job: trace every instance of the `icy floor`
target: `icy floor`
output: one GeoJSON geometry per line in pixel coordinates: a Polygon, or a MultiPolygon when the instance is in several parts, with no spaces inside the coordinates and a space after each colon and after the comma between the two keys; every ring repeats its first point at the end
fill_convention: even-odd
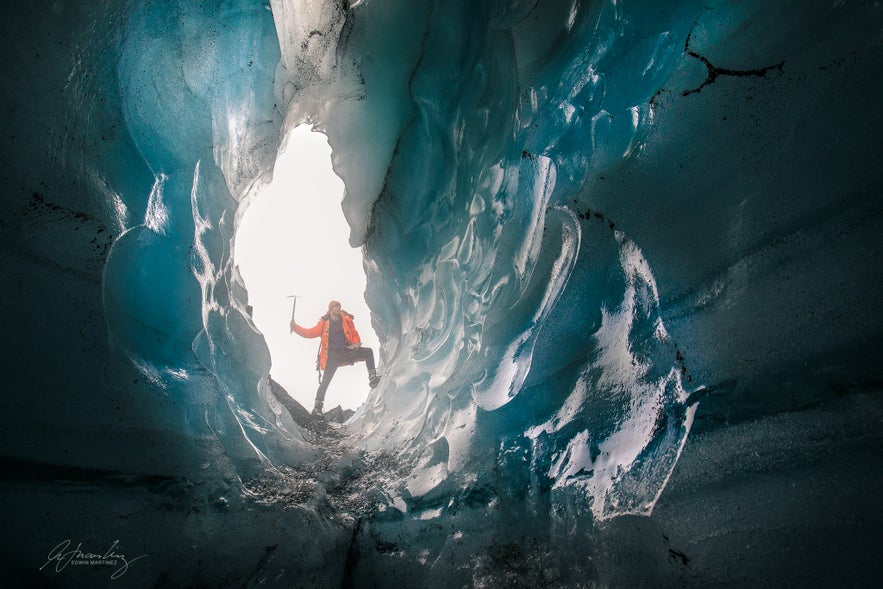
{"type": "Polygon", "coordinates": [[[487,495],[491,503],[462,501],[431,520],[396,509],[395,485],[402,477],[394,455],[363,452],[339,425],[315,434],[314,441],[324,449],[321,458],[301,468],[271,471],[241,487],[236,479],[200,484],[180,478],[129,477],[119,474],[7,464],[0,481],[7,514],[1,552],[7,556],[6,586],[111,587],[107,568],[40,569],[50,549],[64,539],[102,548],[118,539],[120,551],[132,557],[144,554],[121,579],[127,587],[188,586],[237,587],[369,587],[373,586],[472,587],[867,586],[866,581],[883,573],[878,556],[883,519],[878,497],[883,478],[883,410],[879,393],[851,394],[821,406],[712,429],[691,438],[652,517],[624,516],[597,525],[573,518],[568,505],[507,504],[487,495]]]}
{"type": "Polygon", "coordinates": [[[389,509],[395,500],[392,496],[393,490],[406,473],[392,451],[366,451],[356,448],[355,440],[347,436],[346,425],[327,423],[313,430],[303,430],[305,438],[322,451],[320,458],[299,468],[283,467],[267,470],[262,477],[244,482],[245,493],[259,505],[294,506],[308,506],[336,521],[346,523],[389,509]]]}

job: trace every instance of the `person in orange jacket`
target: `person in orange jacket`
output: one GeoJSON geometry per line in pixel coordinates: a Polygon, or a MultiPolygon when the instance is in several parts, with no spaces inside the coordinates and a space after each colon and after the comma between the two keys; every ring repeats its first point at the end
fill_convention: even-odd
{"type": "Polygon", "coordinates": [[[290,325],[292,331],[305,338],[321,337],[317,361],[317,367],[321,374],[319,386],[317,390],[313,414],[321,417],[326,390],[338,367],[352,365],[357,362],[364,361],[368,370],[370,388],[376,387],[380,379],[376,372],[373,349],[362,347],[360,337],[355,327],[352,315],[342,310],[340,302],[332,300],[328,306],[328,312],[320,318],[317,324],[311,328],[305,328],[299,325],[292,319],[290,325]]]}

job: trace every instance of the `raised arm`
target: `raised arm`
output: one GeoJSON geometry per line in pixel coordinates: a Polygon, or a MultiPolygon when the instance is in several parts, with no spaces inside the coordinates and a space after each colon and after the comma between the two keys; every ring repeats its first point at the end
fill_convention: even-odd
{"type": "Polygon", "coordinates": [[[293,331],[304,338],[315,338],[321,335],[324,322],[320,319],[314,327],[310,328],[306,328],[299,325],[293,320],[290,322],[290,326],[293,331]]]}

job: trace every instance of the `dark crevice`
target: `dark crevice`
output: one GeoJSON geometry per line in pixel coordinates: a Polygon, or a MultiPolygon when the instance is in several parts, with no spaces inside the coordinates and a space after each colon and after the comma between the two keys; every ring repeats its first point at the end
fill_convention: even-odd
{"type": "Polygon", "coordinates": [[[356,574],[360,558],[360,554],[359,539],[361,534],[363,523],[363,518],[359,517],[356,522],[352,534],[347,552],[346,561],[344,567],[344,573],[341,585],[344,589],[356,586],[356,574]]]}
{"type": "Polygon", "coordinates": [[[185,479],[171,476],[138,474],[58,464],[52,464],[18,459],[10,456],[0,456],[0,484],[51,483],[76,485],[81,484],[91,484],[115,487],[156,489],[174,485],[189,486],[191,483],[185,479]]]}
{"type": "Polygon", "coordinates": [[[686,54],[700,61],[705,65],[707,72],[706,77],[701,85],[690,90],[683,91],[681,96],[685,96],[695,93],[699,93],[705,87],[715,82],[719,76],[746,77],[766,77],[767,73],[773,70],[783,71],[784,65],[784,60],[776,64],[757,69],[743,70],[736,70],[718,67],[713,64],[705,57],[690,49],[691,32],[688,36],[685,42],[685,50],[686,54]]]}
{"type": "Polygon", "coordinates": [[[688,564],[690,559],[686,554],[681,551],[670,548],[668,551],[669,555],[669,559],[673,562],[677,562],[684,566],[688,564]]]}

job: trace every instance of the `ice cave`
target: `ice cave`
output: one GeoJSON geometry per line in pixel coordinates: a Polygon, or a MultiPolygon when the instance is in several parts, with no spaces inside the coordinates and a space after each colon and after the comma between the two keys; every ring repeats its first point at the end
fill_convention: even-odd
{"type": "Polygon", "coordinates": [[[84,2],[37,0],[4,4],[2,153],[3,191],[0,262],[4,314],[2,420],[2,584],[7,587],[872,587],[883,574],[883,373],[883,216],[883,82],[883,6],[862,0],[678,0],[124,0],[84,2]],[[237,223],[271,175],[284,138],[303,123],[327,135],[335,172],[343,182],[348,244],[362,253],[369,322],[378,335],[381,382],[344,424],[309,425],[270,376],[268,344],[251,318],[248,286],[234,263],[237,223]]]}

